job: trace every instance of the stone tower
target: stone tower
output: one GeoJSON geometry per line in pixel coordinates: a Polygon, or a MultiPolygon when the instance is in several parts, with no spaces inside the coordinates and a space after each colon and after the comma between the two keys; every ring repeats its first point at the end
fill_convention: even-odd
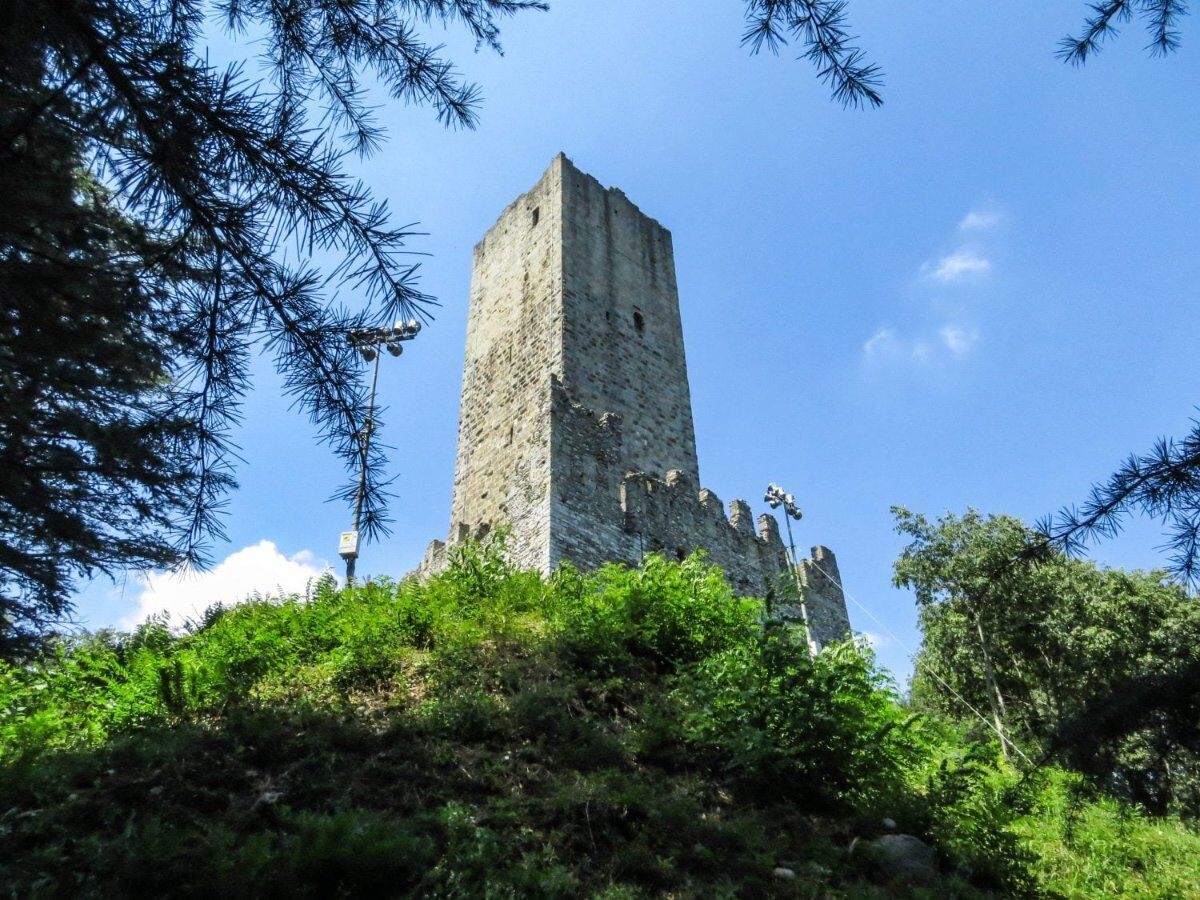
{"type": "Polygon", "coordinates": [[[624,426],[618,469],[662,473],[676,468],[699,480],[670,233],[643,214],[618,191],[606,190],[560,154],[534,188],[510,205],[475,248],[451,526],[506,522],[513,526],[514,549],[521,562],[547,569],[560,559],[569,542],[558,522],[564,513],[562,492],[550,491],[551,481],[577,476],[580,461],[565,458],[552,402],[555,384],[565,388],[576,403],[620,417],[624,426]]]}
{"type": "MultiPolygon", "coordinates": [[[[587,569],[611,561],[637,562],[645,552],[660,551],[679,558],[702,546],[726,571],[739,593],[764,595],[787,567],[775,518],[761,515],[755,528],[747,503],[734,500],[727,517],[715,493],[701,490],[670,232],[640,211],[620,190],[604,187],[560,153],[534,187],[509,205],[475,248],[449,543],[477,537],[502,524],[511,528],[510,548],[517,563],[548,572],[565,559],[587,569]]],[[[433,572],[444,564],[446,545],[434,541],[421,568],[433,572]]]]}

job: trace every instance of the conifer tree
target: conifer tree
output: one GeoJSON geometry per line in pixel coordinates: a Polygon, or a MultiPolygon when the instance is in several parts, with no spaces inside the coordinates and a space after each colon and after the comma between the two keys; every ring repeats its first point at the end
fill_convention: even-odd
{"type": "MultiPolygon", "coordinates": [[[[63,615],[74,576],[132,565],[165,566],[179,557],[168,535],[180,529],[196,479],[188,450],[196,438],[194,421],[170,404],[174,395],[167,384],[171,356],[187,341],[171,290],[177,278],[170,247],[151,238],[113,207],[110,196],[82,168],[80,141],[60,118],[46,116],[33,123],[9,146],[0,174],[0,486],[0,654],[12,654],[38,627],[63,615]]],[[[1,122],[9,127],[14,109],[26,108],[39,85],[37,57],[31,52],[25,60],[27,76],[23,84],[10,76],[0,87],[1,122]]]]}

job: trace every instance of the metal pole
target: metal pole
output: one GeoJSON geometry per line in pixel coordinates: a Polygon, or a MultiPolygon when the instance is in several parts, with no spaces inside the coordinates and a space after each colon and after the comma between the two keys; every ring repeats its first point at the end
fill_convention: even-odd
{"type": "MultiPolygon", "coordinates": [[[[382,354],[382,347],[378,347],[378,351],[375,357],[367,413],[362,432],[359,436],[360,454],[360,476],[354,511],[353,526],[354,533],[360,533],[361,515],[365,494],[369,444],[373,426],[373,408],[375,400],[380,359],[382,354]]],[[[357,555],[346,557],[346,581],[348,587],[354,580],[357,555]]]]}
{"type": "Polygon", "coordinates": [[[797,597],[800,610],[802,623],[805,631],[806,642],[811,650],[815,650],[810,627],[803,590],[800,580],[797,564],[792,531],[790,523],[791,517],[785,509],[785,522],[788,534],[789,558],[789,565],[797,592],[797,597]]]}

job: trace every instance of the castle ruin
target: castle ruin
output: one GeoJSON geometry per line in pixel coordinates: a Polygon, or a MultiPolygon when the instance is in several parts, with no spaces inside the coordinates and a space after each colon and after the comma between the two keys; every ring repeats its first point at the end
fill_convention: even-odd
{"type": "MultiPolygon", "coordinates": [[[[559,153],[538,183],[508,206],[474,251],[449,547],[507,525],[514,562],[548,573],[564,559],[586,570],[614,560],[635,564],[649,551],[680,559],[700,547],[724,570],[737,595],[768,596],[788,568],[776,518],[763,514],[755,521],[746,501],[732,500],[727,517],[716,494],[699,486],[699,473],[670,232],[644,214],[617,188],[605,188],[559,153]]],[[[844,637],[850,629],[835,558],[825,547],[797,566],[814,639],[819,645],[844,637]]],[[[429,573],[444,567],[449,545],[433,541],[418,572],[429,573]]]]}

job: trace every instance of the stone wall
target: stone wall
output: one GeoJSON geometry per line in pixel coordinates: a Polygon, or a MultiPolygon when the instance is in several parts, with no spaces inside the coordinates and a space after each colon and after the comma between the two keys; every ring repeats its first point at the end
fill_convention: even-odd
{"type": "Polygon", "coordinates": [[[549,384],[552,373],[561,372],[562,285],[562,168],[557,159],[536,186],[509,205],[475,248],[474,254],[450,532],[451,543],[485,523],[509,523],[513,529],[512,550],[520,564],[545,569],[549,564],[550,398],[549,384]]]}
{"type": "Polygon", "coordinates": [[[669,558],[682,559],[698,548],[705,548],[713,562],[723,567],[738,594],[763,596],[772,589],[787,565],[775,518],[761,515],[755,529],[748,504],[740,500],[732,501],[727,518],[720,500],[712,490],[700,489],[689,473],[675,468],[663,474],[626,470],[624,418],[611,412],[599,413],[577,402],[564,384],[556,379],[553,383],[552,467],[555,473],[551,518],[551,564],[567,559],[586,570],[614,560],[636,565],[645,553],[660,552],[669,558]]]}
{"type": "Polygon", "coordinates": [[[554,510],[554,486],[588,463],[553,451],[551,380],[560,379],[582,404],[623,417],[625,431],[615,466],[620,471],[664,472],[676,468],[696,481],[699,477],[670,233],[640,211],[617,189],[606,189],[560,153],[535,186],[511,203],[475,247],[449,542],[485,523],[506,522],[513,530],[512,550],[520,564],[547,569],[556,557],[550,523],[570,516],[554,510]]]}
{"type": "Polygon", "coordinates": [[[811,549],[812,556],[799,562],[797,568],[802,591],[813,637],[818,645],[818,649],[831,641],[845,638],[851,631],[841,577],[836,558],[831,550],[823,546],[816,546],[811,549]]]}
{"type": "Polygon", "coordinates": [[[640,210],[618,189],[605,187],[562,157],[563,224],[562,273],[563,338],[560,374],[575,401],[591,409],[620,415],[623,421],[622,466],[624,470],[663,473],[676,468],[698,482],[699,474],[671,233],[640,210]]]}

